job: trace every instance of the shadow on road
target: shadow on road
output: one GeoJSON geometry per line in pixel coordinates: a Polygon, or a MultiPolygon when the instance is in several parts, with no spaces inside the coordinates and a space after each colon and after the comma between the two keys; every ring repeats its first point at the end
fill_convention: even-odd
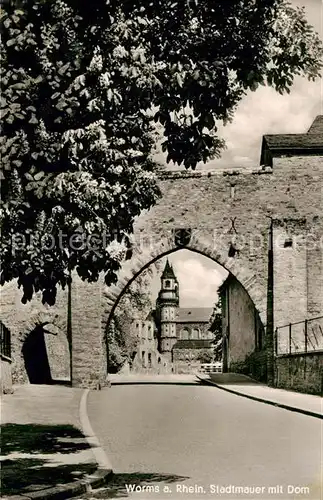
{"type": "Polygon", "coordinates": [[[152,493],[163,493],[163,488],[168,485],[189,479],[189,477],[179,476],[170,474],[150,473],[141,473],[137,472],[135,473],[114,474],[106,485],[106,487],[97,491],[93,490],[90,494],[91,498],[103,499],[112,498],[123,498],[134,492],[138,495],[138,499],[141,498],[140,493],[145,491],[145,485],[149,490],[149,485],[152,493]],[[159,487],[159,491],[155,490],[159,487]],[[136,486],[138,487],[136,492],[136,486]]]}
{"type": "Polygon", "coordinates": [[[264,385],[264,384],[255,380],[248,376],[242,374],[230,373],[214,373],[209,375],[209,380],[215,383],[223,385],[264,385]]]}
{"type": "Polygon", "coordinates": [[[75,463],[69,459],[65,460],[54,454],[73,454],[90,449],[83,434],[76,428],[71,425],[53,426],[28,424],[24,425],[12,424],[5,424],[0,426],[1,434],[1,489],[2,495],[14,495],[41,490],[80,479],[96,471],[96,463],[91,461],[80,463],[75,463]]]}

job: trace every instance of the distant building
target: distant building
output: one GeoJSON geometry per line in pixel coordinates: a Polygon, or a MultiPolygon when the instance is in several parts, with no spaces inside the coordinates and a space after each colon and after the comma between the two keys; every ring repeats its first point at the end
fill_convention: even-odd
{"type": "Polygon", "coordinates": [[[155,315],[158,334],[158,343],[159,351],[172,363],[178,368],[181,365],[202,362],[212,358],[212,346],[213,334],[209,330],[210,319],[214,308],[180,308],[180,291],[178,280],[173,269],[168,260],[161,276],[161,286],[156,303],[156,308],[155,315]]]}
{"type": "Polygon", "coordinates": [[[203,308],[179,308],[180,300],[179,283],[172,267],[168,260],[161,276],[161,286],[156,303],[156,309],[149,314],[145,321],[135,320],[133,324],[138,340],[138,348],[136,358],[136,368],[140,359],[142,368],[155,368],[160,366],[160,371],[188,371],[194,365],[212,360],[214,334],[209,329],[213,308],[209,307],[203,308]]]}
{"type": "Polygon", "coordinates": [[[133,368],[141,368],[148,369],[156,367],[161,361],[158,351],[157,329],[153,318],[150,314],[146,320],[135,319],[133,323],[133,332],[138,340],[136,355],[133,365],[133,368]]]}

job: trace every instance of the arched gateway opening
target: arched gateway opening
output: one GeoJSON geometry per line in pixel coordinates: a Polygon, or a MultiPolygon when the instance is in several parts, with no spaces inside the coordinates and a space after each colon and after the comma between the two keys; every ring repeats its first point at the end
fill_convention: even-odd
{"type": "Polygon", "coordinates": [[[141,252],[134,256],[129,265],[125,265],[120,274],[117,285],[110,287],[103,292],[106,300],[105,314],[103,318],[104,325],[108,325],[119,302],[128,288],[140,274],[157,261],[162,258],[180,250],[186,249],[209,258],[221,266],[237,280],[246,291],[258,312],[261,320],[265,325],[266,321],[266,289],[262,291],[257,283],[258,282],[257,275],[249,269],[236,258],[228,256],[225,248],[212,246],[212,242],[204,242],[197,239],[186,246],[180,246],[174,245],[171,238],[169,238],[154,246],[147,251],[141,252]]]}
{"type": "Polygon", "coordinates": [[[22,351],[25,367],[29,382],[32,384],[52,384],[52,378],[46,347],[43,327],[37,326],[28,336],[23,344],[22,351]]]}
{"type": "MultiPolygon", "coordinates": [[[[267,360],[265,348],[265,312],[266,296],[255,286],[257,282],[255,274],[244,267],[237,257],[229,256],[226,250],[213,242],[213,247],[193,236],[188,246],[179,245],[171,238],[164,240],[157,248],[152,246],[132,259],[130,269],[124,273],[115,289],[115,298],[112,303],[111,287],[106,298],[111,307],[106,308],[104,326],[108,344],[113,342],[113,331],[115,315],[127,292],[139,277],[153,265],[179,255],[183,251],[198,259],[204,259],[223,269],[223,283],[219,290],[222,301],[222,308],[219,302],[222,317],[221,332],[223,336],[221,343],[223,345],[222,358],[224,370],[237,371],[266,381],[266,370],[267,360]]],[[[195,371],[200,363],[214,361],[214,332],[208,331],[211,326],[211,314],[209,314],[209,325],[200,317],[198,322],[197,317],[203,315],[208,308],[195,308],[192,302],[193,317],[188,316],[192,312],[176,305],[165,307],[158,313],[158,303],[154,312],[155,337],[149,342],[145,329],[147,325],[141,324],[137,347],[140,363],[131,363],[131,367],[138,371],[155,370],[153,361],[156,357],[157,373],[160,373],[160,365],[157,361],[162,354],[164,372],[184,373],[187,369],[195,371]],[[145,356],[149,356],[149,363],[146,362],[145,356]],[[151,347],[153,353],[148,353],[151,347]],[[153,347],[155,341],[155,352],[153,347]]],[[[182,283],[178,283],[167,260],[165,270],[159,269],[159,276],[166,301],[171,299],[172,292],[180,295],[182,283]]],[[[215,288],[212,303],[215,304],[217,293],[215,288]]],[[[141,317],[142,323],[147,323],[147,317],[141,317]]],[[[108,373],[110,370],[110,360],[108,359],[108,373]]],[[[138,317],[136,321],[137,333],[138,331],[138,317]]],[[[110,355],[108,347],[107,355],[110,355]]]]}
{"type": "Polygon", "coordinates": [[[57,327],[51,323],[46,322],[34,325],[30,331],[25,332],[21,339],[22,343],[21,352],[21,365],[17,364],[16,369],[22,378],[32,384],[59,384],[70,385],[70,356],[68,343],[65,331],[57,327]]]}

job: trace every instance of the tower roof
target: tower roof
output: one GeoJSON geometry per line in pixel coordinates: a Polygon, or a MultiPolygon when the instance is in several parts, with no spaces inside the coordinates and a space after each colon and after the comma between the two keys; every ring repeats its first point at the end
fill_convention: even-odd
{"type": "Polygon", "coordinates": [[[167,278],[174,279],[176,278],[174,272],[173,268],[170,264],[168,260],[169,259],[167,259],[164,270],[161,277],[162,279],[167,278]]]}

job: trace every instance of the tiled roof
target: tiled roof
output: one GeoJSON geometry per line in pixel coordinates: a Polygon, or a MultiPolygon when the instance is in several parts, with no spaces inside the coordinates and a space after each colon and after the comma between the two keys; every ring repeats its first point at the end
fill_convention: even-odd
{"type": "Polygon", "coordinates": [[[316,117],[307,133],[299,134],[274,134],[264,135],[263,139],[261,157],[261,165],[270,165],[271,167],[273,157],[283,155],[323,155],[323,114],[316,117]]]}
{"type": "Polygon", "coordinates": [[[315,119],[313,123],[308,131],[308,134],[321,134],[322,137],[323,135],[323,115],[318,115],[315,119]]]}
{"type": "Polygon", "coordinates": [[[178,308],[176,315],[176,322],[181,323],[187,322],[191,323],[198,322],[209,322],[214,309],[209,307],[205,308],[178,308]]]}
{"type": "Polygon", "coordinates": [[[319,148],[323,148],[323,133],[309,133],[305,134],[288,134],[266,135],[264,137],[268,147],[271,149],[278,149],[278,150],[287,148],[288,149],[302,149],[319,148]]]}
{"type": "Polygon", "coordinates": [[[208,340],[201,339],[197,339],[195,340],[178,340],[174,346],[173,345],[173,349],[194,349],[211,348],[212,346],[212,341],[208,340]]]}

